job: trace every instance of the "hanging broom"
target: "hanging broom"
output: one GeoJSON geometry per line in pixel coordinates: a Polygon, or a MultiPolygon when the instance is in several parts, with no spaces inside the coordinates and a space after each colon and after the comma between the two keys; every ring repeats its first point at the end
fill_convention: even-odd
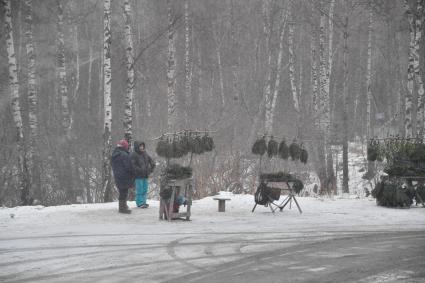
{"type": "Polygon", "coordinates": [[[296,143],[295,139],[289,147],[289,151],[291,158],[293,161],[301,159],[300,158],[301,149],[300,146],[296,143]]]}
{"type": "Polygon", "coordinates": [[[305,164],[307,163],[308,159],[308,154],[307,150],[303,147],[301,147],[300,152],[300,161],[305,164]]]}
{"type": "Polygon", "coordinates": [[[287,145],[286,144],[285,139],[283,139],[279,145],[279,150],[278,148],[279,153],[279,156],[283,159],[287,160],[289,156],[289,149],[287,145]]]}
{"type": "Polygon", "coordinates": [[[267,154],[269,158],[273,158],[271,157],[278,155],[278,149],[279,145],[278,144],[273,138],[273,135],[268,143],[267,150],[267,154]]]}
{"type": "Polygon", "coordinates": [[[267,150],[267,146],[265,138],[265,136],[264,136],[261,138],[256,140],[252,147],[252,153],[261,156],[265,154],[267,150]]]}

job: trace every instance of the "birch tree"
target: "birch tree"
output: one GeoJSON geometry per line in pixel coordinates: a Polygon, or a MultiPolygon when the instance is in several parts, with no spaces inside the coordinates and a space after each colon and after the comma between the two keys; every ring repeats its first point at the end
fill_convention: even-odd
{"type": "MultiPolygon", "coordinates": [[[[330,0],[330,5],[328,17],[328,35],[329,33],[328,42],[328,65],[326,73],[326,91],[329,97],[330,93],[330,83],[333,65],[333,51],[334,53],[333,46],[333,41],[334,27],[333,29],[334,21],[334,12],[335,0],[330,0]]],[[[329,100],[328,98],[328,102],[329,104],[329,100]]]]}
{"type": "Polygon", "coordinates": [[[189,116],[188,112],[190,111],[190,105],[192,97],[191,98],[192,76],[192,71],[191,60],[190,56],[191,44],[191,32],[189,16],[189,0],[185,0],[184,5],[184,15],[185,37],[185,54],[184,58],[185,64],[185,99],[186,101],[185,118],[186,127],[189,122],[189,116]]]}
{"type": "Polygon", "coordinates": [[[57,64],[58,88],[58,96],[60,97],[61,105],[61,110],[62,132],[65,137],[69,137],[70,132],[70,128],[71,122],[70,117],[69,102],[67,84],[67,75],[65,61],[65,49],[64,26],[64,13],[63,6],[61,0],[56,0],[57,8],[57,64]]]}
{"type": "Polygon", "coordinates": [[[343,77],[344,75],[343,84],[343,152],[342,156],[343,160],[343,180],[342,185],[344,193],[349,193],[349,179],[348,156],[348,112],[347,114],[348,108],[348,15],[346,15],[345,18],[343,30],[343,77]]]}
{"type": "Polygon", "coordinates": [[[371,101],[372,97],[371,92],[371,87],[372,65],[372,24],[373,14],[372,9],[369,9],[368,33],[367,54],[367,59],[366,82],[366,87],[367,91],[366,96],[366,136],[368,141],[373,136],[372,132],[371,121],[371,101]]]}
{"type": "Polygon", "coordinates": [[[110,157],[111,155],[111,132],[112,116],[111,93],[111,78],[112,80],[111,71],[111,31],[110,27],[111,17],[111,0],[104,0],[104,8],[103,25],[104,29],[103,46],[103,81],[104,91],[103,89],[104,97],[104,119],[103,142],[104,142],[103,149],[102,183],[102,190],[104,193],[104,201],[108,202],[112,201],[111,171],[110,157]]]}
{"type": "Polygon", "coordinates": [[[32,16],[32,0],[25,0],[24,4],[25,6],[25,23],[26,51],[27,57],[28,79],[28,98],[29,130],[28,157],[28,168],[30,171],[30,175],[29,179],[31,180],[32,187],[36,197],[40,199],[40,176],[39,163],[38,140],[38,124],[37,109],[38,101],[36,75],[36,56],[34,48],[34,44],[32,28],[33,23],[32,16]]]}
{"type": "Polygon", "coordinates": [[[167,5],[168,11],[167,15],[168,17],[168,63],[167,74],[168,84],[167,88],[168,106],[167,125],[169,131],[175,129],[177,121],[177,99],[175,91],[175,70],[176,66],[175,61],[174,27],[173,25],[174,19],[173,9],[171,0],[167,0],[167,5]]]}
{"type": "MultiPolygon", "coordinates": [[[[273,127],[274,115],[278,94],[280,87],[280,81],[282,70],[282,60],[283,54],[286,24],[287,23],[288,13],[286,9],[282,9],[281,18],[279,40],[279,48],[277,62],[276,72],[276,76],[273,95],[271,100],[271,104],[269,109],[265,110],[270,112],[268,114],[266,113],[266,132],[271,134],[273,127]]],[[[292,28],[292,40],[289,41],[290,54],[292,50],[292,57],[293,55],[293,34],[292,23],[290,23],[290,33],[292,28]]],[[[294,101],[295,108],[298,113],[297,103],[294,101]]],[[[291,58],[290,60],[290,69],[291,67],[291,58]]],[[[293,60],[292,62],[292,69],[293,67],[293,60]]],[[[292,80],[291,85],[292,87],[292,80]]],[[[291,35],[288,36],[291,37],[291,35]]]]}
{"type": "Polygon", "coordinates": [[[267,58],[265,80],[265,85],[263,85],[260,102],[257,109],[257,114],[255,115],[253,123],[248,140],[248,146],[250,146],[254,138],[256,133],[257,127],[264,112],[265,119],[264,128],[267,135],[267,127],[270,131],[270,126],[265,122],[270,120],[267,113],[270,113],[271,105],[271,90],[272,60],[271,39],[272,39],[271,28],[271,21],[269,15],[269,10],[270,0],[262,0],[262,22],[263,26],[262,31],[262,36],[264,39],[264,48],[267,58]]]}
{"type": "Polygon", "coordinates": [[[330,142],[331,111],[330,102],[330,86],[332,70],[333,62],[333,32],[334,10],[335,0],[331,0],[329,5],[328,24],[328,64],[326,72],[326,76],[324,98],[325,129],[326,128],[325,134],[325,138],[326,156],[327,176],[329,183],[332,187],[327,190],[331,189],[336,193],[336,180],[334,172],[332,150],[330,142]]]}
{"type": "MultiPolygon", "coordinates": [[[[372,74],[372,44],[373,22],[373,11],[371,7],[369,7],[368,22],[368,33],[367,54],[367,58],[366,81],[366,91],[367,89],[366,96],[366,135],[367,141],[373,137],[373,129],[371,119],[371,108],[372,94],[371,90],[372,74]]],[[[374,166],[374,162],[368,161],[368,172],[370,175],[374,175],[375,168],[374,166]]],[[[345,184],[343,184],[343,189],[345,193],[345,184]]],[[[348,187],[348,180],[347,185],[348,187]]]]}
{"type": "Polygon", "coordinates": [[[220,97],[220,113],[223,114],[225,105],[224,83],[223,72],[221,51],[222,39],[219,33],[218,26],[218,22],[215,26],[215,28],[213,24],[213,29],[215,45],[215,51],[217,59],[218,73],[219,77],[220,97]]]}
{"type": "Polygon", "coordinates": [[[133,116],[132,118],[133,102],[133,96],[135,85],[134,60],[134,56],[132,34],[132,21],[131,8],[129,0],[124,0],[124,14],[125,22],[124,31],[126,43],[126,62],[127,76],[126,95],[125,102],[124,119],[123,123],[125,136],[126,139],[131,146],[132,137],[133,133],[132,132],[133,116]]]}
{"type": "MultiPolygon", "coordinates": [[[[311,100],[312,110],[315,116],[317,115],[319,110],[318,101],[318,84],[317,63],[317,54],[315,44],[316,39],[315,36],[315,32],[313,31],[311,36],[310,43],[310,49],[311,73],[311,85],[312,95],[311,100]]],[[[317,119],[315,119],[316,123],[317,119]]]]}
{"type": "Polygon", "coordinates": [[[18,79],[17,64],[14,43],[12,20],[11,0],[3,0],[4,12],[5,36],[7,49],[8,63],[9,81],[11,105],[13,119],[16,130],[16,143],[18,155],[19,188],[21,195],[21,201],[22,205],[28,205],[30,201],[29,175],[27,165],[27,159],[25,149],[22,117],[19,99],[19,87],[20,87],[18,79]]]}
{"type": "Polygon", "coordinates": [[[267,53],[266,77],[263,98],[264,96],[265,118],[265,134],[271,134],[272,129],[271,118],[270,116],[272,112],[272,106],[271,85],[271,81],[273,69],[272,66],[272,57],[271,40],[272,36],[271,27],[271,20],[269,14],[269,7],[270,3],[269,0],[263,0],[262,6],[263,26],[263,33],[266,40],[266,45],[265,49],[267,53]]]}
{"type": "Polygon", "coordinates": [[[415,25],[415,34],[414,47],[412,51],[413,59],[414,59],[413,64],[414,75],[417,88],[417,101],[418,99],[417,108],[417,131],[413,133],[419,136],[423,136],[424,130],[424,89],[420,67],[420,44],[422,40],[422,24],[424,20],[423,0],[417,0],[416,14],[415,25]]]}
{"type": "MultiPolygon", "coordinates": [[[[331,148],[329,139],[330,137],[330,125],[331,121],[330,116],[330,80],[331,70],[333,62],[332,57],[333,52],[332,48],[333,42],[333,21],[334,5],[335,1],[331,0],[330,5],[329,12],[326,16],[324,9],[324,1],[321,1],[320,21],[319,32],[319,103],[320,101],[318,122],[321,135],[324,139],[325,155],[324,164],[326,173],[323,177],[326,179],[321,181],[321,193],[325,188],[329,193],[329,185],[331,185],[333,190],[335,187],[335,178],[333,168],[333,161],[331,148]],[[325,55],[325,29],[326,17],[328,17],[329,28],[328,55],[327,61],[325,55]],[[324,186],[323,181],[327,184],[324,186]]],[[[322,148],[317,150],[322,151],[322,148]]]]}
{"type": "Polygon", "coordinates": [[[326,119],[324,119],[324,115],[329,115],[325,113],[326,109],[326,104],[327,96],[326,89],[327,91],[326,82],[326,74],[325,47],[325,24],[326,16],[323,9],[320,14],[319,38],[319,101],[320,105],[319,107],[321,114],[319,118],[320,128],[321,126],[322,131],[325,131],[326,119]]]}
{"type": "Polygon", "coordinates": [[[407,73],[407,92],[405,98],[405,136],[409,137],[414,135],[413,134],[416,129],[415,125],[413,125],[412,117],[413,113],[413,98],[414,76],[414,47],[415,39],[414,20],[413,15],[409,7],[408,0],[405,0],[404,4],[407,17],[409,24],[410,43],[409,46],[409,61],[407,73]]]}
{"type": "Polygon", "coordinates": [[[293,18],[291,15],[291,22],[289,25],[288,41],[289,59],[289,75],[291,87],[292,96],[294,104],[294,107],[297,113],[297,125],[300,121],[299,120],[300,110],[299,101],[297,91],[297,87],[295,79],[295,64],[294,43],[294,25],[293,18]]]}
{"type": "MultiPolygon", "coordinates": [[[[88,111],[90,111],[92,106],[91,102],[92,98],[91,96],[92,88],[92,83],[93,63],[94,59],[93,54],[93,46],[90,42],[89,44],[89,56],[88,60],[89,60],[88,72],[87,91],[87,107],[88,111]]],[[[86,34],[87,38],[90,38],[92,32],[89,31],[88,23],[85,24],[86,34]]]]}

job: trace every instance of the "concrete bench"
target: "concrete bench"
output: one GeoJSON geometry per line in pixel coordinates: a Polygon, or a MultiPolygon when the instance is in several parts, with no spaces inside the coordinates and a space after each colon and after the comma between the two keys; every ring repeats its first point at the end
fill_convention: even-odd
{"type": "Polygon", "coordinates": [[[218,200],[218,212],[225,212],[225,203],[228,199],[230,201],[231,199],[230,198],[220,197],[215,197],[212,199],[217,200],[218,200]]]}

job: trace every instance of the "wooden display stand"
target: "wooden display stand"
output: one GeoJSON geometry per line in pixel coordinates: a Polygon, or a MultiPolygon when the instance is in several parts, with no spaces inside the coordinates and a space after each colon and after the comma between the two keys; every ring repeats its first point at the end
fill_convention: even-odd
{"type": "MultiPolygon", "coordinates": [[[[279,188],[282,191],[288,191],[288,195],[286,197],[280,204],[276,203],[273,199],[269,199],[268,205],[273,213],[279,208],[281,212],[289,203],[289,208],[291,208],[292,204],[292,200],[294,201],[298,209],[300,214],[302,214],[302,212],[301,208],[296,199],[295,195],[296,195],[293,189],[294,182],[290,180],[287,181],[283,181],[281,182],[271,181],[269,182],[265,181],[265,183],[273,187],[279,188]]],[[[258,204],[255,204],[252,210],[253,213],[257,205],[258,204]]]]}
{"type": "Polygon", "coordinates": [[[169,221],[177,219],[181,219],[189,221],[191,214],[192,197],[193,189],[193,181],[192,177],[187,179],[175,180],[168,180],[165,185],[165,189],[171,189],[171,197],[168,199],[163,199],[161,196],[160,200],[159,219],[161,220],[165,219],[169,221]],[[174,207],[175,199],[176,201],[179,195],[185,197],[186,203],[186,212],[174,212],[174,207]]]}

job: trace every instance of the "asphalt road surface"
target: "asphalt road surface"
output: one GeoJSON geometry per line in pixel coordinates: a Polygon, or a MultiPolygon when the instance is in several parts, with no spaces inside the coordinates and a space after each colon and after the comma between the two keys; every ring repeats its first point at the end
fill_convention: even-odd
{"type": "Polygon", "coordinates": [[[368,231],[360,232],[311,231],[295,233],[284,232],[268,233],[208,233],[158,234],[60,235],[34,237],[0,238],[0,282],[204,282],[368,282],[425,282],[425,231],[375,232],[368,231]]]}

